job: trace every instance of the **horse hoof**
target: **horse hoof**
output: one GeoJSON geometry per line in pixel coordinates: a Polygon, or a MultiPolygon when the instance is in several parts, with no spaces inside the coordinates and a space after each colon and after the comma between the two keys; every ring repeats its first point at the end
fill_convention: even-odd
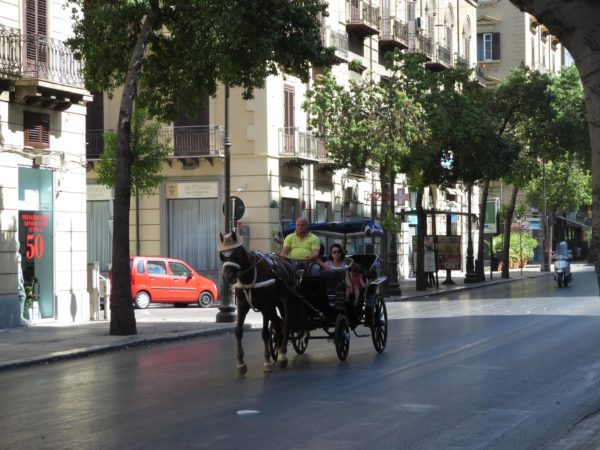
{"type": "Polygon", "coordinates": [[[277,361],[277,363],[278,367],[282,368],[286,368],[288,363],[287,357],[280,357],[277,361]]]}
{"type": "Polygon", "coordinates": [[[263,372],[268,373],[274,372],[273,371],[273,365],[270,363],[264,363],[263,368],[263,372]]]}
{"type": "Polygon", "coordinates": [[[246,364],[240,364],[242,365],[238,365],[238,373],[239,375],[243,375],[247,372],[247,368],[246,364]]]}

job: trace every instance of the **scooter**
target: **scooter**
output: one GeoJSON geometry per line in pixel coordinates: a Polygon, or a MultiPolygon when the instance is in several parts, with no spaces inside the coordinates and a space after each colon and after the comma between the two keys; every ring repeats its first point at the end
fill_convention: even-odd
{"type": "Polygon", "coordinates": [[[558,288],[567,287],[572,280],[571,266],[570,268],[571,253],[568,249],[567,245],[564,241],[559,244],[556,252],[553,257],[554,263],[554,278],[557,282],[558,288]]]}
{"type": "Polygon", "coordinates": [[[572,280],[572,276],[570,266],[570,262],[569,257],[558,255],[555,260],[554,264],[554,268],[555,272],[554,278],[557,282],[558,288],[567,287],[572,280]]]}

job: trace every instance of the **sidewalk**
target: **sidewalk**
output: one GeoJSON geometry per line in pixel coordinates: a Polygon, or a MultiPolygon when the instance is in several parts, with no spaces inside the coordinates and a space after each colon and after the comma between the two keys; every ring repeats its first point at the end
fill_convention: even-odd
{"type": "MultiPolygon", "coordinates": [[[[76,325],[54,324],[39,324],[16,328],[0,329],[0,370],[45,363],[61,359],[71,358],[152,343],[174,341],[182,339],[234,332],[235,323],[215,323],[216,308],[202,310],[202,317],[187,321],[147,319],[136,312],[137,330],[139,334],[132,336],[109,336],[109,322],[100,321],[76,325]]],[[[445,272],[439,274],[439,288],[429,288],[425,291],[416,291],[414,278],[400,281],[401,295],[387,298],[388,302],[406,301],[412,299],[424,300],[451,292],[510,282],[522,279],[520,270],[511,270],[510,279],[500,279],[500,272],[495,272],[490,280],[488,268],[485,282],[464,284],[464,272],[452,272],[453,285],[444,285],[445,272]]],[[[523,278],[551,276],[550,272],[540,273],[539,266],[529,266],[523,270],[523,278]]],[[[251,311],[246,320],[247,327],[259,329],[262,325],[262,319],[259,313],[251,311]]]]}

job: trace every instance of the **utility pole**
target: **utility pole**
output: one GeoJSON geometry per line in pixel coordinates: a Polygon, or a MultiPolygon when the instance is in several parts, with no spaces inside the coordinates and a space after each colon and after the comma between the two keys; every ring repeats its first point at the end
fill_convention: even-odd
{"type": "MultiPolygon", "coordinates": [[[[230,150],[231,146],[229,120],[229,84],[225,84],[225,101],[224,122],[225,126],[224,149],[225,153],[224,166],[224,205],[225,224],[224,229],[226,234],[231,231],[231,194],[230,179],[231,175],[230,170],[230,150]]],[[[222,279],[221,305],[219,307],[219,311],[216,316],[216,323],[229,323],[236,321],[235,305],[232,296],[231,287],[226,279],[222,279]]]]}

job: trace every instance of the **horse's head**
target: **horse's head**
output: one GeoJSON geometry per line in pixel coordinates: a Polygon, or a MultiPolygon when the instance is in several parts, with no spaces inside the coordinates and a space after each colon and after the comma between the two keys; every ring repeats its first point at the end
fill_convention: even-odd
{"type": "Polygon", "coordinates": [[[243,246],[243,240],[242,236],[238,236],[236,232],[232,230],[232,232],[224,236],[220,234],[221,243],[219,245],[220,257],[222,264],[222,277],[230,284],[235,284],[239,273],[248,265],[248,259],[247,252],[243,246]]]}

